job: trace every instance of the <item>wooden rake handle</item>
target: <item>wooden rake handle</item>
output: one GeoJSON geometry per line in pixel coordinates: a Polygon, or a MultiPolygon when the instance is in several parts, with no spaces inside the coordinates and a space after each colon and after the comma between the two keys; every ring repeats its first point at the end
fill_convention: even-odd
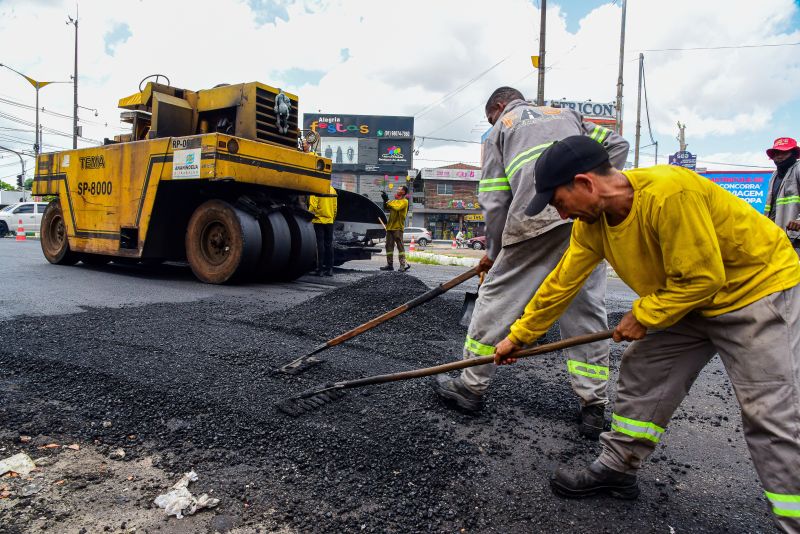
{"type": "MultiPolygon", "coordinates": [[[[396,373],[380,375],[330,384],[324,387],[330,389],[346,389],[423,377],[490,363],[494,363],[494,355],[458,361],[431,367],[396,373]]],[[[609,329],[595,333],[582,335],[518,351],[513,354],[514,358],[530,357],[566,348],[612,338],[613,330],[609,329]]]]}

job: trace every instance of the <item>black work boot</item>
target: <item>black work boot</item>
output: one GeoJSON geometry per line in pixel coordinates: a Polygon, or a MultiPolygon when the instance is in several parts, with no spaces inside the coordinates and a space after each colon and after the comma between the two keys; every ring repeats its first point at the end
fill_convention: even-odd
{"type": "Polygon", "coordinates": [[[474,414],[483,409],[483,396],[473,392],[465,385],[460,377],[455,378],[445,375],[440,375],[435,376],[431,384],[433,389],[439,398],[446,404],[451,407],[455,407],[469,414],[474,414]]]}
{"type": "Polygon", "coordinates": [[[604,431],[605,423],[605,404],[599,404],[597,405],[585,406],[581,408],[580,417],[579,434],[589,439],[597,440],[600,434],[604,431]]]}
{"type": "Polygon", "coordinates": [[[380,267],[379,270],[384,271],[394,271],[394,269],[392,265],[385,265],[387,266],[380,267]]]}
{"type": "Polygon", "coordinates": [[[623,473],[610,469],[597,460],[587,468],[579,470],[573,470],[563,467],[559,467],[550,479],[550,485],[553,492],[560,496],[568,498],[581,498],[601,494],[606,494],[619,499],[634,499],[638,497],[639,491],[636,475],[623,473]]]}
{"type": "Polygon", "coordinates": [[[408,271],[410,269],[410,265],[407,263],[405,263],[401,265],[399,270],[402,272],[408,271]]]}

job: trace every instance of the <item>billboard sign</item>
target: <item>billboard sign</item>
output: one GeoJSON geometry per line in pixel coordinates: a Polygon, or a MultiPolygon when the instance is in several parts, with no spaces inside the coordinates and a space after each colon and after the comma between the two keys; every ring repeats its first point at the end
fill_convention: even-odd
{"type": "Polygon", "coordinates": [[[709,171],[700,174],[731,193],[747,202],[760,213],[764,212],[766,201],[768,186],[772,171],[709,171]]]}
{"type": "Polygon", "coordinates": [[[590,118],[599,118],[613,120],[616,118],[616,110],[615,103],[606,103],[587,101],[578,101],[554,100],[549,103],[551,107],[558,108],[566,108],[575,110],[585,117],[590,118]]]}
{"type": "Polygon", "coordinates": [[[386,165],[397,165],[409,168],[411,161],[412,142],[409,140],[383,139],[379,139],[378,146],[378,155],[377,160],[379,164],[386,165]]]}
{"type": "Polygon", "coordinates": [[[333,164],[358,165],[359,146],[357,138],[348,138],[320,137],[319,150],[321,155],[332,160],[333,164]]]}
{"type": "Polygon", "coordinates": [[[303,114],[303,128],[317,133],[322,137],[352,137],[393,138],[413,138],[414,132],[414,117],[401,116],[342,115],[337,114],[303,114]]]}
{"type": "Polygon", "coordinates": [[[696,163],[697,159],[696,155],[692,154],[687,151],[679,151],[674,154],[669,156],[669,164],[672,165],[682,166],[691,170],[696,170],[696,163]]]}

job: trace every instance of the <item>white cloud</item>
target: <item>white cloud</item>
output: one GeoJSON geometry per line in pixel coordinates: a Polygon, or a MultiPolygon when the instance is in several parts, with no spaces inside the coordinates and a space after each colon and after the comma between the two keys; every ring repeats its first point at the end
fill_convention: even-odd
{"type": "MultiPolygon", "coordinates": [[[[528,0],[496,0],[491,4],[450,0],[393,2],[369,0],[329,0],[314,2],[281,2],[281,17],[267,11],[252,11],[261,3],[242,0],[188,3],[157,0],[119,1],[84,0],[80,4],[80,104],[100,111],[98,119],[83,109],[80,116],[110,124],[108,128],[84,123],[84,135],[97,139],[114,135],[118,122],[117,99],[136,91],[140,79],[151,73],[166,73],[174,85],[198,90],[224,82],[261,81],[300,94],[302,111],[399,115],[417,113],[503,59],[502,64],[417,119],[416,133],[439,137],[478,140],[486,97],[499,85],[515,85],[532,99],[536,92],[536,77],[529,56],[538,52],[538,10],[528,0]],[[317,84],[297,85],[280,77],[297,69],[325,72],[317,84]],[[105,35],[122,22],[130,28],[130,37],[116,44],[113,57],[106,52],[105,35]]],[[[800,80],[800,47],[682,52],[644,52],[651,118],[656,135],[674,137],[676,120],[687,123],[693,149],[703,154],[705,144],[724,137],[734,143],[741,132],[759,133],[765,144],[777,135],[769,130],[777,109],[794,101],[800,80]]],[[[800,30],[789,25],[798,8],[791,0],[766,0],[756,3],[740,0],[678,1],[666,2],[629,2],[624,85],[626,134],[632,140],[639,49],[701,47],[800,41],[800,30]]],[[[619,44],[620,3],[600,5],[581,19],[577,33],[567,32],[565,14],[556,1],[548,14],[546,97],[613,101],[616,91],[619,44]]],[[[68,80],[72,71],[73,27],[65,24],[67,14],[75,14],[72,0],[36,2],[7,0],[0,4],[0,60],[37,79],[68,80]]],[[[479,147],[427,140],[418,157],[446,161],[479,159],[479,147]]],[[[0,70],[0,95],[33,105],[33,89],[10,71],[0,70]]],[[[72,90],[70,85],[55,85],[42,89],[40,106],[68,114],[72,111],[72,90]]],[[[72,130],[70,120],[43,115],[43,125],[65,132],[72,130]]],[[[33,112],[0,103],[0,110],[33,122],[33,112]]],[[[0,130],[0,143],[16,144],[10,138],[32,138],[32,133],[0,130]]],[[[45,134],[45,144],[71,147],[71,139],[45,134]]],[[[0,128],[28,128],[0,118],[0,128]]],[[[15,171],[0,167],[0,178],[15,171]]],[[[662,154],[677,147],[661,146],[662,154]]]]}

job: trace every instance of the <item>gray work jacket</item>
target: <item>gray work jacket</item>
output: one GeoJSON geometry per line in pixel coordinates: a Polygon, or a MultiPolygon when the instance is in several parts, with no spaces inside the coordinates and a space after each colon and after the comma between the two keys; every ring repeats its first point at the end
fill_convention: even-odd
{"type": "Polygon", "coordinates": [[[537,236],[567,222],[562,219],[551,205],[535,217],[527,217],[524,212],[535,192],[534,166],[539,156],[552,142],[574,135],[587,135],[603,145],[609,153],[610,163],[620,170],[624,166],[629,148],[628,142],[621,136],[605,128],[583,120],[582,116],[574,110],[548,107],[538,107],[527,101],[515,100],[509,103],[490,132],[483,145],[482,166],[482,178],[479,184],[479,201],[484,214],[486,227],[487,255],[492,260],[496,258],[502,247],[512,245],[537,236]]]}

